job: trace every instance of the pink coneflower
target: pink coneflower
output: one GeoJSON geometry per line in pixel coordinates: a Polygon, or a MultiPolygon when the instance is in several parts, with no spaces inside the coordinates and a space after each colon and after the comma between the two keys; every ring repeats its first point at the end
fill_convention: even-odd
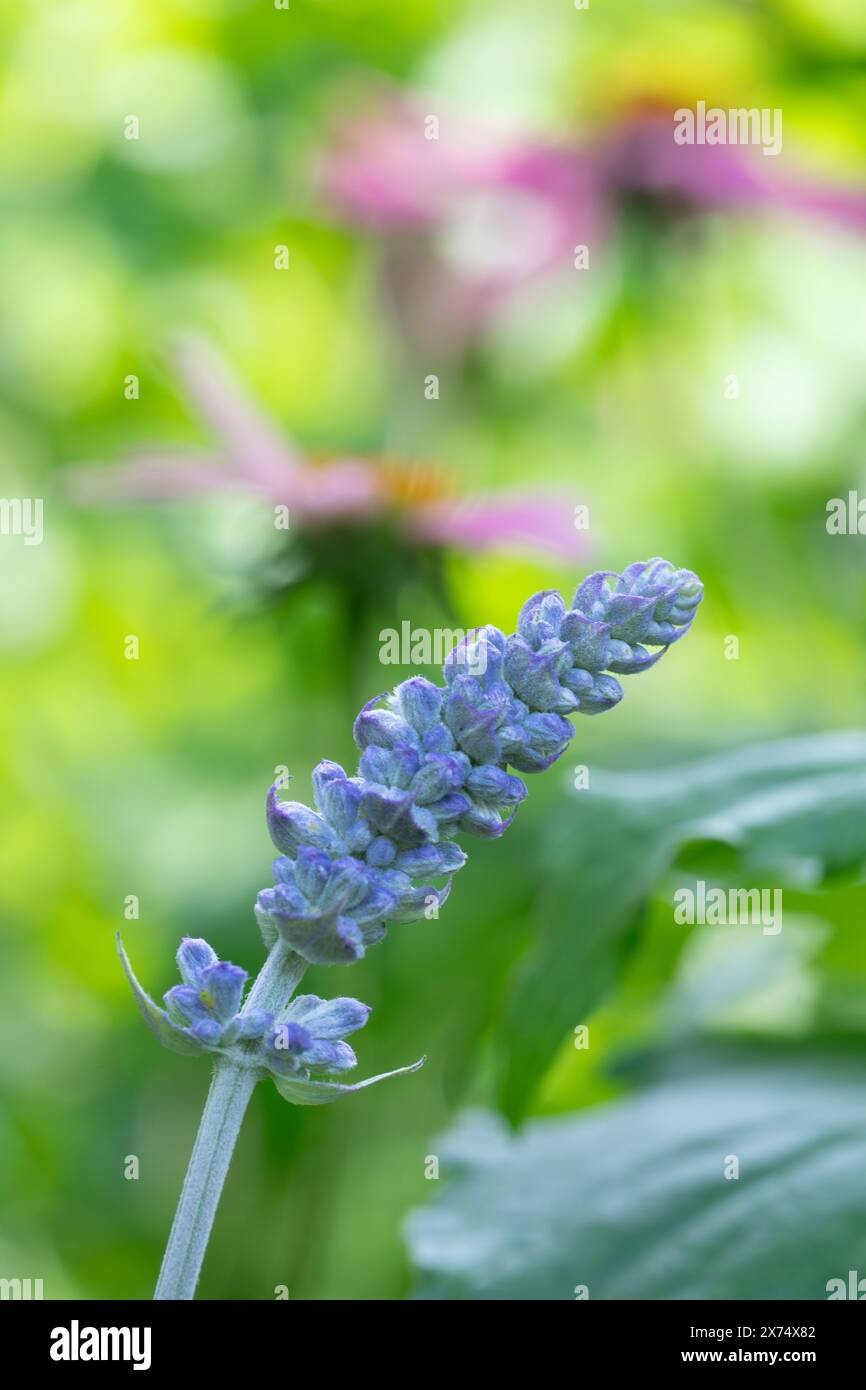
{"type": "Polygon", "coordinates": [[[390,305],[407,341],[420,349],[454,352],[464,349],[495,314],[528,287],[569,274],[579,245],[602,251],[613,238],[634,199],[651,200],[665,216],[718,211],[741,213],[775,209],[805,216],[820,216],[850,230],[866,231],[866,189],[823,182],[789,170],[782,159],[765,160],[757,149],[739,145],[679,145],[674,143],[674,110],[635,108],[588,139],[500,136],[453,115],[444,118],[437,139],[425,138],[425,105],[419,94],[387,91],[371,96],[372,108],[336,122],[331,143],[319,158],[314,177],[328,205],[348,224],[377,233],[382,240],[384,280],[390,305]]]}
{"type": "Polygon", "coordinates": [[[83,505],[183,501],[232,490],[246,491],[271,504],[288,507],[293,532],[324,534],[337,528],[352,532],[387,524],[405,544],[478,550],[520,548],[570,562],[582,547],[573,523],[574,501],[562,494],[541,489],[462,496],[444,470],[412,461],[392,458],[304,452],[291,443],[262,408],[249,398],[212,348],[195,339],[185,338],[176,349],[175,362],[188,399],[216,440],[212,451],[163,447],[140,450],[111,465],[78,465],[67,471],[68,488],[74,500],[83,505]]]}

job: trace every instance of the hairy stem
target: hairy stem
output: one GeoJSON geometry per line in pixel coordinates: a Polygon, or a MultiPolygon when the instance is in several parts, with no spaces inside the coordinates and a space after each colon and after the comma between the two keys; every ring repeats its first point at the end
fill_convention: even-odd
{"type": "MultiPolygon", "coordinates": [[[[156,1300],[192,1300],[239,1130],[255,1085],[263,1074],[250,1056],[249,1064],[226,1057],[218,1058],[172,1226],[154,1296],[156,1300]]],[[[248,996],[243,1012],[253,1007],[266,1009],[279,1017],[306,969],[306,963],[279,940],[271,951],[248,996]]]]}
{"type": "Polygon", "coordinates": [[[265,1009],[277,1019],[289,1001],[307,968],[307,962],[290,948],[279,938],[272,948],[261,970],[249,990],[242,1012],[245,1014],[255,1008],[265,1009]]]}
{"type": "Polygon", "coordinates": [[[216,1065],[168,1242],[154,1296],[158,1300],[189,1300],[193,1297],[223,1185],[246,1108],[258,1077],[255,1069],[243,1067],[221,1058],[216,1065]]]}

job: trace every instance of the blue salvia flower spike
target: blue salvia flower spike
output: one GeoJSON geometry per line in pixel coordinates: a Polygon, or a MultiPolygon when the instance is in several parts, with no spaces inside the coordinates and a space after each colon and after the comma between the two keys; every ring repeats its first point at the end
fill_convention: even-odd
{"type": "Polygon", "coordinates": [[[267,796],[267,822],[276,849],[273,885],[259,893],[254,909],[269,956],[242,1005],[246,971],[219,959],[205,940],[185,938],[177,955],[181,978],[158,1006],[138,983],[118,939],[123,966],[146,1022],[165,1045],[184,1054],[214,1054],[214,1076],[157,1284],[157,1299],[192,1299],[236,1137],[254,1084],[268,1074],[287,1101],[319,1105],[420,1066],[423,1061],[352,1084],[338,1079],[354,1069],[357,1057],[345,1037],[367,1023],[368,1007],[349,997],[292,996],[308,965],[353,964],[386,935],[387,925],[436,916],[468,855],[455,841],[461,833],[491,840],[505,834],[528,790],[520,775],[543,771],[561,757],[574,734],[570,715],[604,713],[624,695],[618,679],[650,669],[689,630],[703,594],[698,577],[659,558],[630,565],[622,574],[600,571],[581,583],[569,607],[556,591],[542,591],[526,601],[512,635],[488,625],[460,643],[444,663],[444,687],[417,676],[364,705],[353,728],[361,759],[354,777],[333,761],[321,761],[312,774],[315,808],[279,797],[276,783],[267,796]]]}
{"type": "Polygon", "coordinates": [[[268,796],[268,821],[273,840],[284,856],[274,865],[276,885],[259,893],[256,912],[267,946],[281,938],[310,963],[353,963],[385,935],[387,924],[435,915],[467,854],[455,842],[459,834],[495,839],[506,831],[528,791],[519,773],[543,772],[561,756],[575,733],[568,715],[602,713],[614,707],[624,694],[617,677],[645,672],[689,630],[702,597],[701,581],[691,572],[657,559],[630,565],[622,574],[600,571],[581,583],[569,608],[557,591],[542,591],[526,601],[512,636],[488,625],[462,641],[444,662],[445,687],[416,676],[364,705],[353,727],[361,758],[354,778],[333,762],[320,763],[313,774],[317,811],[296,802],[280,802],[275,786],[268,796]]]}

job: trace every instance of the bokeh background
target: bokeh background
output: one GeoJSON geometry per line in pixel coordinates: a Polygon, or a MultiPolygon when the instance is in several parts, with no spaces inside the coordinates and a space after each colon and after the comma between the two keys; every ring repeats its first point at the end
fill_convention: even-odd
{"type": "MultiPolygon", "coordinates": [[[[640,1084],[632,1059],[714,1042],[822,1058],[829,1040],[859,1061],[866,1027],[866,948],[861,943],[862,797],[850,799],[818,848],[799,821],[759,882],[790,886],[783,933],[675,926],[670,895],[716,835],[689,833],[692,860],[656,862],[589,959],[590,991],[563,975],[558,1022],[538,1016],[539,941],[572,960],[601,923],[608,889],[585,887],[594,863],[630,874],[628,792],[600,770],[641,772],[643,796],[698,756],[745,769],[746,795],[771,794],[782,769],[823,768],[825,744],[786,744],[775,759],[748,746],[858,728],[866,670],[863,537],[827,534],[826,501],[863,487],[866,260],[866,12],[853,0],[601,4],[294,0],[286,11],[260,0],[60,0],[5,9],[0,122],[0,455],[4,496],[45,498],[44,543],[0,537],[4,826],[0,846],[4,970],[0,979],[0,1275],[44,1278],[46,1297],[149,1297],[207,1084],[207,1065],[161,1052],[138,1018],[114,953],[120,927],[140,978],[157,997],[174,982],[173,953],[180,934],[205,935],[222,955],[255,972],[263,955],[250,905],[271,871],[262,801],[277,766],[288,766],[301,797],[320,757],[352,761],[351,720],[360,703],[411,672],[379,663],[381,628],[513,624],[528,594],[659,553],[701,573],[708,594],[693,632],[604,719],[580,722],[571,751],[532,791],[504,843],[478,843],[439,921],[400,928],[351,973],[312,971],[314,990],[353,993],[375,1007],[358,1049],[364,1075],[428,1056],[424,1071],[320,1111],[287,1107],[271,1086],[258,1087],[236,1155],[199,1293],[206,1298],[257,1298],[406,1298],[414,1288],[404,1218],[440,1190],[424,1173],[440,1134],[467,1105],[536,1117],[594,1111],[640,1084]],[[296,468],[316,471],[285,535],[275,534],[262,482],[232,464],[221,386],[201,406],[179,343],[191,342],[248,394],[240,433],[265,414],[296,468]],[[697,102],[782,109],[785,148],[776,160],[748,147],[670,166],[671,112],[697,102]],[[572,785],[577,764],[600,776],[598,816],[572,785]],[[592,1047],[576,1051],[571,1031],[589,1022],[592,1047]],[[728,990],[700,990],[725,964],[728,990]],[[574,507],[589,507],[589,528],[573,530],[574,507]],[[140,1179],[123,1178],[129,1154],[140,1158],[140,1179]],[[589,267],[574,267],[575,245],[589,245],[589,267]],[[326,483],[337,500],[315,515],[326,483]]],[[[862,739],[827,752],[829,773],[864,772],[862,739]]],[[[724,1293],[761,1294],[735,1272],[724,1293]]],[[[712,872],[752,886],[715,854],[712,872]]],[[[754,818],[728,838],[748,851],[754,818]]],[[[769,1291],[791,1294],[782,1271],[769,1291]]]]}

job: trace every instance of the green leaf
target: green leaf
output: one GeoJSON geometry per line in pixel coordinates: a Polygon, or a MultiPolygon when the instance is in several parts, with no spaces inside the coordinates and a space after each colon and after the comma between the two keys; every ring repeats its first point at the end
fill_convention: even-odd
{"type": "Polygon", "coordinates": [[[202,1055],[206,1049],[197,1043],[171,1022],[164,1010],[157,1005],[141,986],[134,973],[118,933],[116,939],[121,962],[139,1008],[149,1028],[161,1043],[168,1048],[183,1055],[202,1055]]]}
{"type": "Polygon", "coordinates": [[[272,1078],[280,1094],[290,1103],[302,1105],[318,1105],[332,1102],[348,1094],[359,1091],[391,1077],[419,1070],[427,1059],[423,1057],[413,1064],[371,1077],[353,1084],[308,1080],[272,1074],[272,1078]]]}
{"type": "Polygon", "coordinates": [[[535,945],[512,989],[500,1040],[504,1063],[500,1098],[505,1112],[518,1119],[565,1036],[586,1019],[614,984],[636,941],[643,909],[653,886],[668,864],[668,854],[653,832],[630,815],[628,807],[611,802],[603,807],[587,799],[568,809],[568,827],[560,826],[550,863],[541,867],[543,888],[536,912],[535,945]]]}
{"type": "Polygon", "coordinates": [[[594,786],[602,799],[628,803],[638,820],[657,826],[679,853],[694,843],[703,853],[712,842],[735,849],[737,869],[773,873],[798,886],[813,886],[828,878],[861,873],[866,859],[866,822],[861,813],[866,804],[866,735],[850,733],[750,746],[664,772],[653,771],[636,774],[598,773],[594,786]]]}
{"type": "Polygon", "coordinates": [[[768,1061],[698,1075],[670,1076],[639,1096],[580,1116],[532,1122],[514,1137],[500,1118],[486,1113],[469,1114],[436,1149],[447,1186],[437,1201],[409,1215],[408,1235],[422,1298],[458,1300],[571,1300],[586,1285],[591,1299],[826,1299],[828,1281],[855,1269],[866,1275],[866,1226],[862,1220],[866,1163],[866,1081],[862,1058],[856,1063],[768,1061]],[[725,1177],[733,1156],[739,1161],[739,1177],[725,1177]]]}
{"type": "Polygon", "coordinates": [[[715,874],[762,875],[764,884],[813,888],[832,876],[861,874],[866,860],[866,734],[851,732],[749,746],[675,767],[628,774],[592,770],[590,787],[559,805],[541,876],[533,949],[517,973],[504,1015],[500,1046],[503,1063],[498,1097],[506,1115],[519,1119],[565,1036],[591,1014],[611,989],[639,939],[639,926],[654,886],[677,859],[715,874]]]}

